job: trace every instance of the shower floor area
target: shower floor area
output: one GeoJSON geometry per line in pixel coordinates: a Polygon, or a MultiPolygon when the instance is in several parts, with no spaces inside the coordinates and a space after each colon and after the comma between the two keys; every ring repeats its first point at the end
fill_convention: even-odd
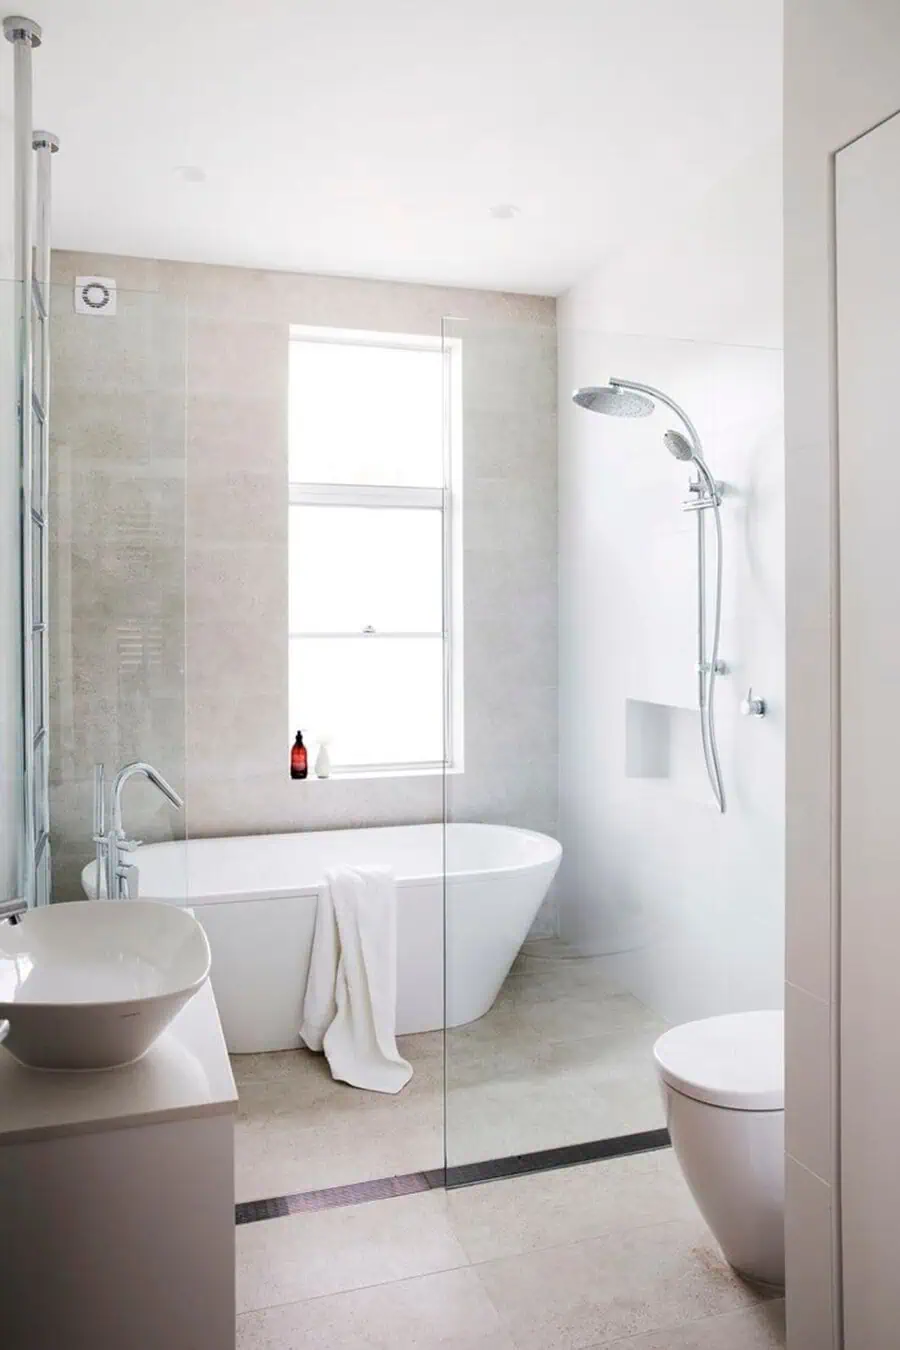
{"type": "Polygon", "coordinates": [[[518,958],[492,1010],[480,1020],[455,1030],[403,1037],[397,1043],[415,1071],[412,1080],[397,1097],[360,1090],[332,1080],[324,1057],[298,1050],[231,1058],[240,1098],[236,1135],[236,1198],[240,1202],[344,1185],[444,1166],[483,1161],[660,1128],[665,1120],[652,1062],[652,1044],[665,1027],[658,1017],[610,979],[605,958],[564,959],[532,953],[534,949],[552,951],[552,944],[531,944],[529,953],[518,958]]]}

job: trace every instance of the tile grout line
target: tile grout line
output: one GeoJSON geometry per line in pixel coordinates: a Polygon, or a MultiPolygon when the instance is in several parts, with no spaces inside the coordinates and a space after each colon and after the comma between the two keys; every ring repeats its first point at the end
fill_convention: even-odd
{"type": "MultiPolygon", "coordinates": [[[[517,1261],[527,1257],[612,1238],[617,1230],[609,1230],[590,1237],[558,1242],[548,1246],[474,1260],[469,1255],[461,1239],[453,1234],[465,1260],[461,1263],[375,1281],[296,1298],[292,1298],[254,1308],[245,1308],[237,1312],[238,1317],[248,1316],[275,1309],[351,1295],[358,1292],[411,1283],[461,1271],[471,1271],[479,1280],[479,1285],[493,1308],[500,1314],[478,1274],[480,1268],[508,1261],[517,1261]]],[[[660,1221],[649,1221],[627,1229],[628,1232],[637,1232],[649,1228],[660,1228],[685,1221],[676,1219],[667,1219],[660,1221]]],[[[592,1346],[583,1350],[598,1350],[592,1346]]]]}
{"type": "Polygon", "coordinates": [[[462,1271],[474,1270],[474,1265],[460,1244],[465,1260],[457,1265],[443,1266],[436,1270],[378,1280],[374,1282],[311,1295],[307,1297],[293,1298],[271,1304],[266,1304],[256,1308],[248,1308],[237,1311],[236,1315],[238,1319],[277,1309],[342,1297],[369,1290],[404,1284],[462,1271]]]}

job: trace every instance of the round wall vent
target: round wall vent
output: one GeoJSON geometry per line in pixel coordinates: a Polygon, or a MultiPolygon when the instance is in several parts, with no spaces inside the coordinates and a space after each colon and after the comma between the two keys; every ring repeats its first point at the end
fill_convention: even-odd
{"type": "Polygon", "coordinates": [[[76,313],[110,316],[116,314],[116,283],[114,279],[94,276],[84,276],[75,278],[74,305],[76,313]]]}

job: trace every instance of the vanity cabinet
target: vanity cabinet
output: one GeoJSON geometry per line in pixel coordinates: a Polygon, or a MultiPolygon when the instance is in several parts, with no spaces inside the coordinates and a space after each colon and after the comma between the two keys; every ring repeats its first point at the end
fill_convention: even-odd
{"type": "Polygon", "coordinates": [[[85,1073],[50,1073],[26,1069],[0,1051],[0,1343],[4,1350],[235,1350],[233,1122],[237,1096],[211,988],[207,983],[140,1062],[119,1070],[85,1073]]]}

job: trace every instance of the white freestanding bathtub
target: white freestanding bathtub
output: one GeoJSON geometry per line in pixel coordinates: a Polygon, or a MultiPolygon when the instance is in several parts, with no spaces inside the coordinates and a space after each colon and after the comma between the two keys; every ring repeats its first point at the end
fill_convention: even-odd
{"type": "MultiPolygon", "coordinates": [[[[130,857],[139,867],[140,899],[191,905],[207,934],[212,954],[211,978],[229,1051],[237,1054],[296,1048],[315,921],[317,888],[326,868],[340,864],[391,866],[398,882],[398,1035],[463,1025],[484,1015],[492,1005],[559,867],[562,846],[549,836],[505,826],[452,823],[195,840],[145,845],[130,857]]],[[[94,895],[94,864],[82,872],[85,892],[94,895]]]]}

